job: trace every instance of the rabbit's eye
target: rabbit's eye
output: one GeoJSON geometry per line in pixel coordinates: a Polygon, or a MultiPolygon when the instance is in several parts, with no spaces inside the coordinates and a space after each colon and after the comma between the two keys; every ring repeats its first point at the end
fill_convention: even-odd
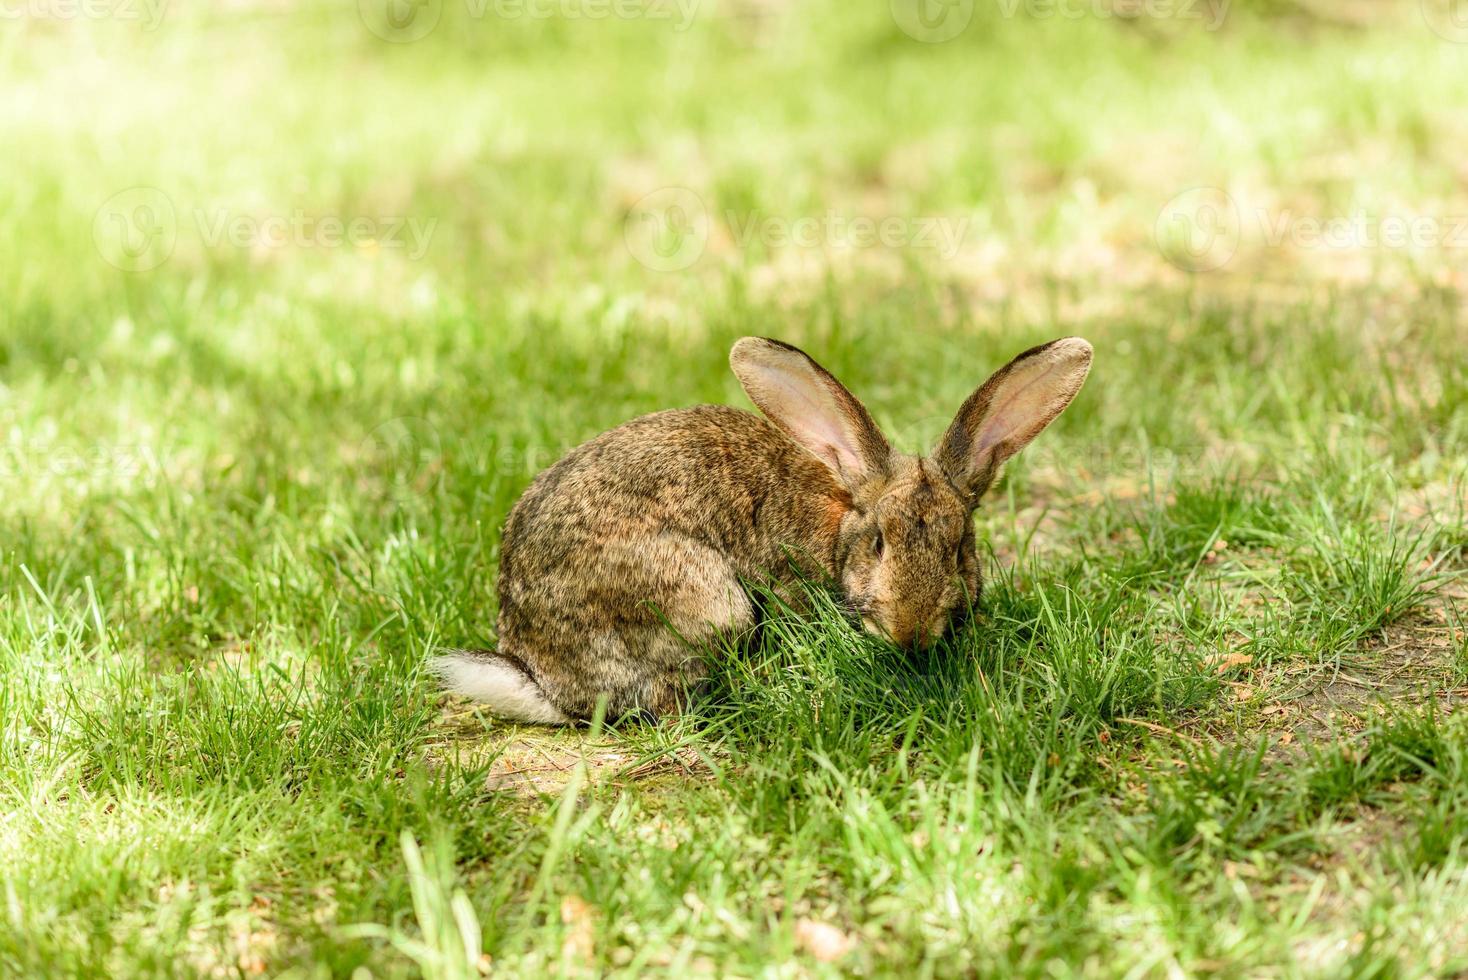
{"type": "Polygon", "coordinates": [[[873,544],[873,551],[877,558],[882,558],[884,554],[884,538],[880,528],[876,533],[873,544]]]}

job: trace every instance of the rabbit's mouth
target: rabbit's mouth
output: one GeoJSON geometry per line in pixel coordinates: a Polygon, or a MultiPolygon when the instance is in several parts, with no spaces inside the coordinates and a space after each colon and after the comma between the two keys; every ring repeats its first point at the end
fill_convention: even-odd
{"type": "Polygon", "coordinates": [[[868,603],[860,599],[847,596],[837,596],[836,607],[848,624],[854,627],[859,626],[869,631],[874,631],[875,627],[874,610],[868,603]]]}
{"type": "Polygon", "coordinates": [[[877,637],[903,649],[924,648],[930,646],[934,638],[942,632],[941,628],[932,628],[923,626],[887,625],[880,620],[874,610],[864,609],[858,611],[861,627],[870,635],[877,637]]]}
{"type": "Polygon", "coordinates": [[[894,634],[892,629],[880,621],[871,610],[860,610],[859,617],[861,626],[867,634],[900,646],[906,645],[894,634]]]}
{"type": "Polygon", "coordinates": [[[875,604],[859,602],[846,604],[846,612],[853,626],[859,624],[865,633],[900,646],[910,645],[911,637],[904,638],[897,635],[891,627],[882,621],[880,611],[875,604]]]}

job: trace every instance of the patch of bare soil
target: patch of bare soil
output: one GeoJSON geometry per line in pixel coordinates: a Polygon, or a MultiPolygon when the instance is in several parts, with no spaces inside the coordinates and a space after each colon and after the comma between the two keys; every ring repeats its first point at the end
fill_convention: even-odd
{"type": "Polygon", "coordinates": [[[496,723],[487,728],[480,708],[469,702],[452,697],[445,701],[437,730],[441,735],[425,748],[425,762],[431,769],[453,759],[464,765],[488,765],[484,788],[525,798],[559,795],[565,790],[578,766],[585,765],[588,782],[601,786],[622,787],[653,782],[660,777],[671,776],[682,779],[708,779],[712,771],[698,754],[685,746],[656,749],[634,746],[605,732],[594,737],[583,728],[554,728],[496,723]]]}
{"type": "Polygon", "coordinates": [[[1314,672],[1305,679],[1306,693],[1288,703],[1284,713],[1295,721],[1292,730],[1300,738],[1323,738],[1336,731],[1359,729],[1368,713],[1401,704],[1422,705],[1435,700],[1439,708],[1451,712],[1468,700],[1468,678],[1464,677],[1459,657],[1464,641],[1461,624],[1453,614],[1454,602],[1461,602],[1468,585],[1460,581],[1450,584],[1422,614],[1387,627],[1381,636],[1365,645],[1354,668],[1310,668],[1314,672]]]}
{"type": "MultiPolygon", "coordinates": [[[[1424,610],[1387,627],[1380,635],[1366,642],[1345,662],[1338,664],[1305,664],[1251,674],[1246,682],[1228,682],[1248,711],[1257,711],[1255,723],[1213,733],[1220,741],[1252,740],[1262,733],[1274,737],[1271,753],[1285,762],[1305,744],[1347,737],[1364,729],[1374,717],[1400,706],[1424,707],[1433,702],[1443,712],[1455,712],[1468,702],[1468,664],[1464,658],[1465,642],[1463,613],[1468,592],[1468,578],[1460,577],[1439,590],[1424,610]]],[[[1246,658],[1224,658],[1218,663],[1221,672],[1246,658]]]]}

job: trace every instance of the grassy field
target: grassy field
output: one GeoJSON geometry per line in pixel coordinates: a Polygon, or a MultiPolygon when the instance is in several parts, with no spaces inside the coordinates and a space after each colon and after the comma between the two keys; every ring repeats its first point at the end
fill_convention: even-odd
{"type": "Polygon", "coordinates": [[[907,3],[764,0],[379,4],[27,2],[0,22],[0,973],[33,976],[1031,975],[1450,976],[1468,965],[1468,319],[1468,121],[1450,94],[1468,89],[1468,35],[1437,5],[1153,4],[1125,18],[1103,3],[960,3],[935,19],[907,3]],[[558,732],[506,725],[436,693],[422,663],[436,646],[493,643],[499,527],[523,486],[563,450],[637,413],[703,402],[748,405],[726,366],[729,343],[743,334],[775,335],[808,348],[862,396],[901,449],[928,447],[970,389],[1021,348],[1070,333],[1095,343],[1096,367],[1076,404],[1009,471],[978,515],[990,584],[977,622],[931,655],[911,657],[855,634],[833,614],[776,620],[758,650],[714,650],[715,690],[677,723],[558,732]]]}

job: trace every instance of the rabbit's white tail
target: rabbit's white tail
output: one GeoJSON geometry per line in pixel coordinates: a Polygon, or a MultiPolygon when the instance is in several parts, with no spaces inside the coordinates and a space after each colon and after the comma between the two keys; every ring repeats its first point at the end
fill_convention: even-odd
{"type": "Polygon", "coordinates": [[[484,702],[500,717],[509,720],[546,724],[570,724],[573,720],[551,703],[537,683],[518,662],[489,651],[449,650],[431,659],[430,668],[441,680],[444,686],[455,693],[484,702]]]}

